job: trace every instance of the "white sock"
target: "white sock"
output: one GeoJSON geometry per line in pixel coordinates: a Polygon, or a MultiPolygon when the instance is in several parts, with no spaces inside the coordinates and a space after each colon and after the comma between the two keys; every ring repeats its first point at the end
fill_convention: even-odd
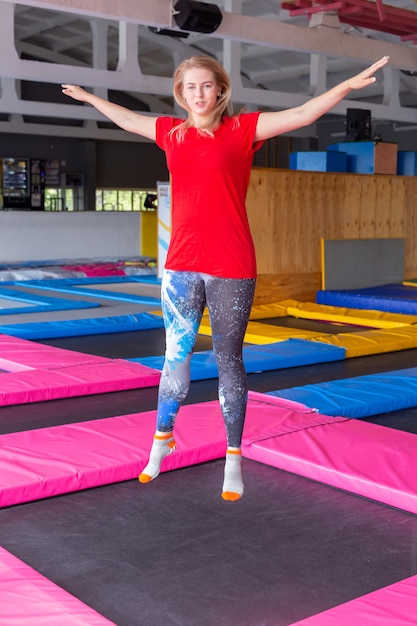
{"type": "Polygon", "coordinates": [[[172,431],[167,433],[167,432],[156,431],[153,442],[148,463],[141,473],[138,478],[141,483],[147,483],[156,478],[159,474],[162,461],[168,455],[174,451],[176,446],[172,431]]]}
{"type": "Polygon", "coordinates": [[[233,448],[229,447],[227,448],[224,474],[224,478],[222,494],[223,499],[232,501],[240,499],[244,492],[244,488],[241,467],[241,452],[240,448],[233,448]]]}

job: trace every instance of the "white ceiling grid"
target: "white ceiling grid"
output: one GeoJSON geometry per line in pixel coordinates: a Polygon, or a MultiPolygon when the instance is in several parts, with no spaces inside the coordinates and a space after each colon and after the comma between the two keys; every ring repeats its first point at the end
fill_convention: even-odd
{"type": "MultiPolygon", "coordinates": [[[[210,35],[191,33],[186,39],[155,33],[155,28],[178,29],[172,17],[172,1],[167,0],[28,0],[23,3],[0,0],[0,131],[43,133],[47,124],[49,134],[120,138],[119,132],[99,125],[103,118],[90,107],[70,103],[60,95],[59,84],[65,82],[81,84],[103,95],[110,89],[128,96],[129,102],[157,113],[171,113],[176,111],[171,95],[173,70],[179,61],[194,54],[207,54],[217,57],[231,74],[236,107],[276,109],[297,105],[311,96],[347,78],[384,54],[390,54],[390,67],[382,72],[376,84],[363,91],[354,93],[334,109],[335,114],[344,115],[348,107],[371,108],[373,117],[403,124],[417,124],[417,74],[417,46],[381,31],[340,24],[335,13],[319,13],[309,22],[306,16],[292,18],[278,0],[220,0],[212,3],[220,7],[224,16],[220,27],[210,35]],[[56,86],[57,98],[46,101],[22,98],[21,81],[56,86]],[[64,119],[80,121],[77,127],[65,126],[64,119]]],[[[412,0],[391,0],[390,5],[416,13],[417,4],[412,0]]]]}

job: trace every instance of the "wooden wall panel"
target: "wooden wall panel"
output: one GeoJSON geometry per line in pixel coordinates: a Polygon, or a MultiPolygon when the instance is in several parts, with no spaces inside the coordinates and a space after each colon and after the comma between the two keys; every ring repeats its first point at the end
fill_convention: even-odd
{"type": "Polygon", "coordinates": [[[378,177],[372,176],[368,176],[366,185],[360,184],[360,203],[359,234],[359,238],[364,239],[373,238],[375,237],[376,217],[376,190],[378,177]]]}
{"type": "MultiPolygon", "coordinates": [[[[411,234],[407,231],[406,223],[408,219],[409,210],[414,211],[416,193],[417,189],[415,183],[417,179],[410,177],[388,177],[391,189],[391,211],[389,225],[389,237],[406,237],[411,234]],[[414,200],[410,203],[414,195],[414,200]]],[[[416,250],[413,254],[417,254],[416,250]]]]}
{"type": "Polygon", "coordinates": [[[417,278],[417,177],[388,175],[369,175],[254,168],[251,174],[247,200],[248,214],[257,252],[258,270],[259,275],[255,301],[265,303],[287,298],[314,300],[316,291],[321,287],[321,268],[320,239],[391,238],[405,237],[405,278],[417,278]]]}
{"type": "Polygon", "coordinates": [[[257,280],[254,304],[266,304],[276,302],[287,299],[314,302],[317,290],[321,289],[321,272],[316,273],[274,274],[259,274],[257,280]]]}
{"type": "Polygon", "coordinates": [[[398,234],[397,229],[393,226],[396,222],[395,217],[396,210],[398,213],[398,207],[394,211],[394,204],[392,200],[393,189],[392,178],[388,176],[378,176],[377,181],[376,196],[375,201],[376,207],[375,234],[377,238],[385,238],[403,236],[398,234]],[[391,235],[391,232],[397,233],[391,235]]]}
{"type": "MultiPolygon", "coordinates": [[[[404,212],[403,231],[405,234],[405,279],[412,279],[417,277],[417,199],[416,178],[405,176],[398,179],[402,184],[402,192],[401,201],[405,208],[404,212]]],[[[397,224],[397,227],[400,228],[401,224],[397,224]]]]}
{"type": "Polygon", "coordinates": [[[341,227],[341,238],[353,238],[358,236],[360,221],[361,186],[356,176],[346,176],[342,179],[338,175],[339,199],[341,227]]]}

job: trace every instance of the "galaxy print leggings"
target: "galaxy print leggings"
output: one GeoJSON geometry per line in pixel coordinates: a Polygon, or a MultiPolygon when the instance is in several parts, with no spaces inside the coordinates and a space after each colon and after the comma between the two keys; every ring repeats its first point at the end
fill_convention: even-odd
{"type": "Polygon", "coordinates": [[[165,270],[162,282],[161,298],[166,332],[166,347],[165,360],[159,387],[157,429],[163,432],[169,432],[173,430],[175,420],[182,401],[186,398],[190,383],[190,361],[204,308],[207,304],[211,321],[213,346],[219,373],[219,400],[225,424],[228,447],[240,447],[247,403],[247,380],[242,358],[242,346],[252,304],[256,279],[226,279],[195,272],[181,272],[165,270]]]}

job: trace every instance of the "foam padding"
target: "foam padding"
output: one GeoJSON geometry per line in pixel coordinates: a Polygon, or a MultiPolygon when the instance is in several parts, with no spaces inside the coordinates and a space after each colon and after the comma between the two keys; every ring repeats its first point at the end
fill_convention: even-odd
{"type": "Polygon", "coordinates": [[[57,311],[64,310],[74,310],[99,307],[100,304],[81,300],[73,300],[54,297],[48,297],[26,293],[15,289],[9,289],[6,287],[0,287],[0,297],[6,301],[23,303],[24,306],[17,307],[9,306],[11,307],[0,308],[0,315],[6,315],[57,311]]]}
{"type": "Polygon", "coordinates": [[[128,390],[145,387],[158,386],[160,378],[160,372],[149,368],[138,363],[132,363],[122,360],[116,360],[106,359],[92,364],[63,367],[59,369],[40,369],[1,374],[0,406],[6,406],[53,400],[58,399],[128,390]]]}
{"type": "Polygon", "coordinates": [[[111,360],[105,358],[37,343],[6,335],[0,335],[0,366],[7,371],[13,372],[20,371],[38,369],[56,369],[64,367],[95,364],[111,360]]]}
{"type": "MultiPolygon", "coordinates": [[[[0,439],[0,506],[6,506],[112,483],[136,478],[147,462],[156,423],[156,411],[141,413],[3,435],[0,439]]],[[[223,457],[226,449],[225,431],[218,402],[183,406],[178,417],[175,435],[178,450],[164,459],[162,471],[171,470],[223,457]]],[[[138,485],[138,489],[146,487],[138,485]]]]}
{"type": "MultiPolygon", "coordinates": [[[[247,373],[252,373],[319,363],[342,360],[345,358],[345,350],[339,347],[300,339],[290,339],[281,342],[259,346],[245,346],[242,351],[245,368],[247,373]]],[[[218,377],[218,371],[214,351],[203,351],[192,354],[190,365],[190,376],[192,381],[214,378],[218,377]]],[[[164,362],[164,356],[152,356],[128,359],[131,361],[138,362],[151,368],[162,370],[164,362]]]]}
{"type": "Polygon", "coordinates": [[[4,549],[0,547],[0,623],[4,625],[57,626],[108,626],[114,624],[27,565],[4,549]]]}
{"type": "MultiPolygon", "coordinates": [[[[291,338],[306,339],[311,339],[322,336],[322,333],[312,331],[290,328],[250,321],[248,324],[244,339],[244,343],[257,344],[268,344],[280,341],[285,341],[291,338]]],[[[212,334],[210,323],[208,317],[203,317],[200,324],[199,330],[199,334],[211,336],[212,334]]]]}
{"type": "MultiPolygon", "coordinates": [[[[264,400],[265,405],[256,415],[256,433],[253,426],[245,432],[241,453],[246,457],[323,483],[416,514],[417,510],[417,484],[415,478],[417,470],[416,435],[358,420],[327,416],[312,412],[302,414],[297,411],[279,411],[264,400]]],[[[265,394],[255,394],[260,396],[274,398],[265,394]]]]}
{"type": "Polygon", "coordinates": [[[18,324],[11,324],[0,326],[0,333],[31,340],[36,339],[44,339],[103,334],[162,328],[165,324],[160,316],[149,313],[141,313],[129,315],[95,318],[55,321],[26,323],[18,324]]]}
{"type": "Polygon", "coordinates": [[[0,406],[3,406],[85,395],[158,385],[160,377],[160,372],[137,363],[133,363],[120,359],[110,359],[52,347],[5,335],[0,335],[0,366],[6,373],[1,373],[0,406]]]}
{"type": "Polygon", "coordinates": [[[286,307],[279,303],[273,303],[267,304],[253,305],[251,310],[250,317],[251,320],[260,319],[274,318],[279,317],[286,317],[287,313],[286,307]]]}
{"type": "MultiPolygon", "coordinates": [[[[417,501],[415,435],[356,420],[320,415],[301,405],[260,393],[250,392],[242,448],[245,457],[417,514],[417,501]]],[[[0,440],[0,506],[7,506],[78,490],[135,478],[147,462],[155,426],[156,411],[3,435],[0,440]]],[[[163,460],[162,472],[224,457],[226,447],[224,426],[218,401],[183,406],[178,417],[175,432],[177,450],[163,460]]]]}
{"type": "Polygon", "coordinates": [[[62,279],[31,281],[18,283],[22,286],[31,287],[35,287],[46,291],[67,293],[82,296],[82,295],[97,298],[153,305],[160,305],[160,298],[153,297],[114,291],[89,288],[89,285],[98,284],[144,282],[140,280],[135,280],[135,277],[115,276],[96,278],[62,279]]]}
{"type": "Polygon", "coordinates": [[[413,576],[396,583],[342,604],[303,620],[293,623],[292,626],[350,626],[354,625],[361,626],[413,626],[416,622],[416,616],[417,576],[413,576]]]}
{"type": "Polygon", "coordinates": [[[365,331],[361,331],[354,333],[342,333],[334,335],[326,335],[312,340],[316,340],[333,345],[345,348],[347,358],[390,352],[413,348],[417,347],[417,326],[407,326],[399,328],[380,330],[378,329],[365,331]]]}
{"type": "Polygon", "coordinates": [[[395,328],[417,323],[417,316],[403,314],[387,313],[375,310],[350,309],[350,308],[305,302],[300,302],[293,300],[281,301],[281,305],[286,307],[287,315],[303,319],[309,319],[362,326],[366,326],[374,328],[395,328]]]}
{"type": "Polygon", "coordinates": [[[161,279],[153,274],[127,275],[118,275],[107,274],[102,275],[75,277],[46,278],[31,280],[10,281],[5,284],[11,284],[52,288],[55,284],[60,288],[65,288],[66,286],[83,285],[98,284],[119,283],[121,284],[134,282],[146,284],[152,284],[161,285],[161,279]]]}
{"type": "Polygon", "coordinates": [[[407,369],[325,382],[269,392],[267,394],[301,403],[325,415],[342,416],[354,418],[361,418],[417,406],[417,368],[407,369]]]}
{"type": "Polygon", "coordinates": [[[406,314],[417,315],[417,292],[415,288],[402,285],[401,283],[353,290],[319,290],[316,295],[316,303],[323,304],[364,309],[406,314]]]}
{"type": "MultiPolygon", "coordinates": [[[[0,437],[0,506],[6,506],[112,483],[136,478],[147,462],[156,424],[156,411],[145,412],[42,429],[5,434],[0,437]]],[[[200,463],[223,457],[226,450],[226,440],[224,423],[218,401],[182,406],[177,419],[175,433],[177,448],[174,453],[165,458],[161,468],[162,472],[200,463]]],[[[287,414],[289,406],[297,410],[297,415],[302,420],[303,412],[309,410],[282,399],[256,394],[249,397],[246,432],[254,436],[258,431],[259,416],[266,410],[270,420],[274,412],[287,414]]]]}

